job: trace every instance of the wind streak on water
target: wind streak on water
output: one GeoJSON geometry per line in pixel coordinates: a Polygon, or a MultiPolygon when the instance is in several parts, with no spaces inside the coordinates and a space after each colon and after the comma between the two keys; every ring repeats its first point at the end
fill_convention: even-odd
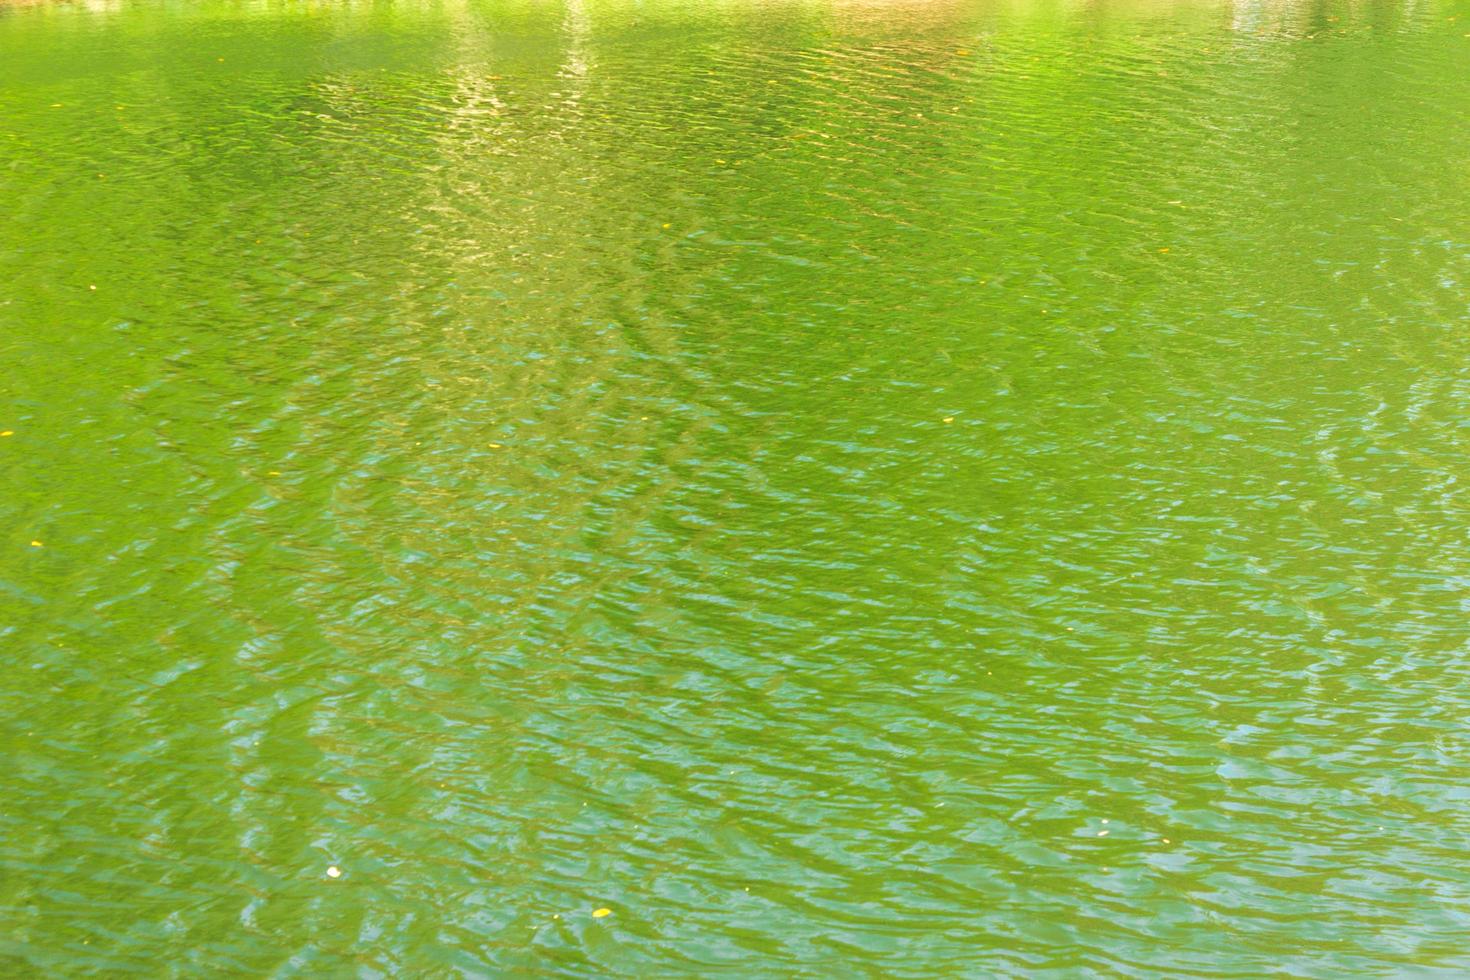
{"type": "Polygon", "coordinates": [[[957,4],[620,4],[9,8],[0,17],[0,350],[6,366],[0,464],[3,790],[0,815],[0,967],[13,971],[339,974],[1018,973],[1450,972],[1466,969],[1464,533],[1467,74],[1456,5],[986,7],[957,4]]]}

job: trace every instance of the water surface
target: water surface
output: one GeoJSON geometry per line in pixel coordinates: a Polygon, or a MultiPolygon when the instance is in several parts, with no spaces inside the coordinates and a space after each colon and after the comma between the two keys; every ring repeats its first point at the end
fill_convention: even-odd
{"type": "Polygon", "coordinates": [[[1470,500],[1470,5],[1422,2],[582,2],[206,2],[0,5],[0,974],[339,976],[668,975],[1463,975],[1470,970],[1470,500]]]}

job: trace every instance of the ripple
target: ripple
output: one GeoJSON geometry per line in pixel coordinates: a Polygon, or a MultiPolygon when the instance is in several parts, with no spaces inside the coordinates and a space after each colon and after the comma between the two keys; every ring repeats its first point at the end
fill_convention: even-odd
{"type": "Polygon", "coordinates": [[[0,438],[0,635],[10,656],[0,735],[12,764],[0,813],[0,973],[214,972],[383,975],[780,973],[1455,974],[1464,971],[1470,880],[1463,872],[1466,540],[1457,464],[1464,458],[1467,93],[1450,7],[1263,4],[568,3],[549,5],[8,5],[0,8],[1,346],[8,368],[0,438]]]}

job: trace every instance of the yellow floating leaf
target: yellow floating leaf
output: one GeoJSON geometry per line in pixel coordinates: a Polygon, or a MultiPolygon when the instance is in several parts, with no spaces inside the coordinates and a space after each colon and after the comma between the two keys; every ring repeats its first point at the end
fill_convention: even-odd
{"type": "Polygon", "coordinates": [[[949,417],[945,417],[943,420],[944,423],[951,423],[955,420],[953,416],[949,417]]]}
{"type": "Polygon", "coordinates": [[[43,546],[39,540],[33,540],[29,543],[32,547],[39,548],[43,546]]]}
{"type": "Polygon", "coordinates": [[[592,914],[594,918],[600,918],[605,917],[611,914],[611,909],[605,907],[594,910],[592,914]]]}
{"type": "Polygon", "coordinates": [[[0,432],[0,437],[8,437],[14,434],[12,430],[5,430],[0,432]]]}

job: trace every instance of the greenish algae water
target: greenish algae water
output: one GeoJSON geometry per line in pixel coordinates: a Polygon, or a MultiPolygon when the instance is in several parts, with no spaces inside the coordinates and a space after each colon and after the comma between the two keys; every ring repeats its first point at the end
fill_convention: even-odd
{"type": "Polygon", "coordinates": [[[0,5],[0,975],[272,976],[1466,975],[1470,963],[1470,6],[1463,2],[498,2],[317,4],[206,2],[0,5]]]}

